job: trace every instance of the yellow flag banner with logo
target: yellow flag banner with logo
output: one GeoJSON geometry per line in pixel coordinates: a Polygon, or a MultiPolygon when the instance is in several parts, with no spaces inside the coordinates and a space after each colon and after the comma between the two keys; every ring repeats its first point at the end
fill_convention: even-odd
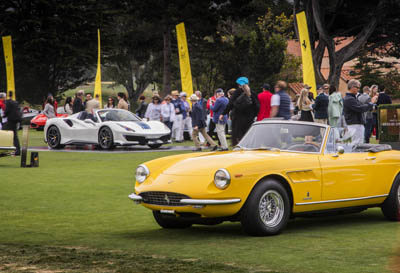
{"type": "Polygon", "coordinates": [[[308,85],[311,87],[311,91],[316,97],[316,83],[314,67],[313,63],[312,52],[307,24],[306,16],[304,10],[303,12],[297,13],[296,16],[297,23],[299,35],[300,45],[301,43],[302,63],[303,79],[303,83],[308,85]]]}
{"type": "Polygon", "coordinates": [[[13,92],[12,100],[16,100],[15,90],[14,75],[13,59],[12,48],[12,41],[11,36],[4,36],[2,37],[4,56],[6,68],[7,82],[7,96],[8,98],[8,92],[11,91],[13,92]]]}
{"type": "Polygon", "coordinates": [[[100,41],[100,31],[98,28],[98,56],[97,71],[95,80],[94,97],[95,99],[97,95],[100,103],[100,108],[102,108],[102,99],[101,80],[101,64],[100,59],[101,54],[100,41]]]}
{"type": "Polygon", "coordinates": [[[181,77],[182,91],[186,92],[188,97],[190,97],[193,93],[193,88],[191,71],[189,55],[186,36],[185,28],[184,23],[179,23],[181,24],[176,25],[177,39],[178,43],[178,47],[180,67],[181,77]]]}

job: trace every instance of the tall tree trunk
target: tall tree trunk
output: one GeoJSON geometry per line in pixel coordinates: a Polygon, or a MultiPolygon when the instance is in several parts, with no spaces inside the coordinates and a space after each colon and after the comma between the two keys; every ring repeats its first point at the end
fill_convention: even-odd
{"type": "Polygon", "coordinates": [[[164,59],[163,74],[163,85],[162,96],[165,96],[170,93],[171,89],[171,46],[170,31],[170,27],[167,22],[166,24],[165,22],[165,30],[163,34],[163,55],[164,59]]]}

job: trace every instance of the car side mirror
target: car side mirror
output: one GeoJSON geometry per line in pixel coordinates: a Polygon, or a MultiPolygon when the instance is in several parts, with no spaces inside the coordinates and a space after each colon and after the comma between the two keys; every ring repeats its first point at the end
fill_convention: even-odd
{"type": "Polygon", "coordinates": [[[339,157],[339,155],[343,154],[345,151],[343,146],[337,146],[336,151],[336,153],[332,156],[335,157],[339,157]]]}
{"type": "Polygon", "coordinates": [[[340,155],[344,153],[345,151],[343,146],[338,146],[336,150],[337,154],[341,154],[340,155]]]}
{"type": "Polygon", "coordinates": [[[95,125],[95,122],[93,120],[89,119],[85,119],[84,122],[87,123],[94,125],[95,125]]]}

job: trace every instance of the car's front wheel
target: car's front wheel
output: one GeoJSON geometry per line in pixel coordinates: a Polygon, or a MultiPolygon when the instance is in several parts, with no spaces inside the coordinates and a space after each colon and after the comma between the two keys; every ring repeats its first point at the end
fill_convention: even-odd
{"type": "Polygon", "coordinates": [[[400,180],[399,175],[395,180],[392,187],[388,197],[387,198],[384,202],[381,207],[381,209],[384,215],[388,220],[393,221],[400,221],[400,180]]]}
{"type": "Polygon", "coordinates": [[[113,138],[113,134],[110,128],[108,127],[102,127],[99,132],[98,136],[98,140],[100,148],[106,150],[108,150],[113,149],[114,145],[113,138]]]}
{"type": "Polygon", "coordinates": [[[255,236],[275,235],[279,233],[284,229],[288,222],[290,217],[290,202],[288,194],[286,190],[282,184],[272,179],[268,179],[258,183],[253,190],[247,200],[242,210],[241,217],[241,224],[247,234],[255,236]]]}
{"type": "Polygon", "coordinates": [[[153,211],[153,214],[154,218],[159,225],[163,228],[170,229],[179,229],[188,228],[192,226],[192,223],[187,221],[183,221],[179,219],[173,215],[167,215],[163,214],[158,211],[153,211]]]}
{"type": "Polygon", "coordinates": [[[162,146],[162,144],[148,144],[148,146],[152,149],[156,149],[162,146]]]}
{"type": "Polygon", "coordinates": [[[59,130],[55,125],[51,126],[47,129],[46,136],[47,142],[49,147],[53,149],[59,149],[64,147],[65,146],[61,144],[61,134],[59,130]]]}

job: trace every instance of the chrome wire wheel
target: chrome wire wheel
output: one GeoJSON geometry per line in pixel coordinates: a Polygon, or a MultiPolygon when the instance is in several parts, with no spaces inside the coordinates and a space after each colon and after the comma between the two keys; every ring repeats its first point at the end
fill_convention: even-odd
{"type": "Polygon", "coordinates": [[[285,208],[283,199],[281,195],[277,191],[273,190],[267,190],[263,195],[260,200],[259,205],[259,214],[260,218],[264,224],[268,227],[274,227],[280,224],[282,220],[284,213],[285,208]]]}
{"type": "Polygon", "coordinates": [[[397,200],[399,207],[399,211],[400,209],[400,186],[398,186],[397,193],[397,200]]]}
{"type": "Polygon", "coordinates": [[[101,148],[106,149],[111,149],[113,145],[113,137],[112,133],[110,129],[106,127],[105,127],[101,129],[99,133],[99,143],[101,148]]]}
{"type": "Polygon", "coordinates": [[[47,134],[47,139],[48,145],[52,148],[56,148],[59,146],[61,138],[60,133],[57,127],[53,126],[52,126],[48,129],[47,134]]]}

